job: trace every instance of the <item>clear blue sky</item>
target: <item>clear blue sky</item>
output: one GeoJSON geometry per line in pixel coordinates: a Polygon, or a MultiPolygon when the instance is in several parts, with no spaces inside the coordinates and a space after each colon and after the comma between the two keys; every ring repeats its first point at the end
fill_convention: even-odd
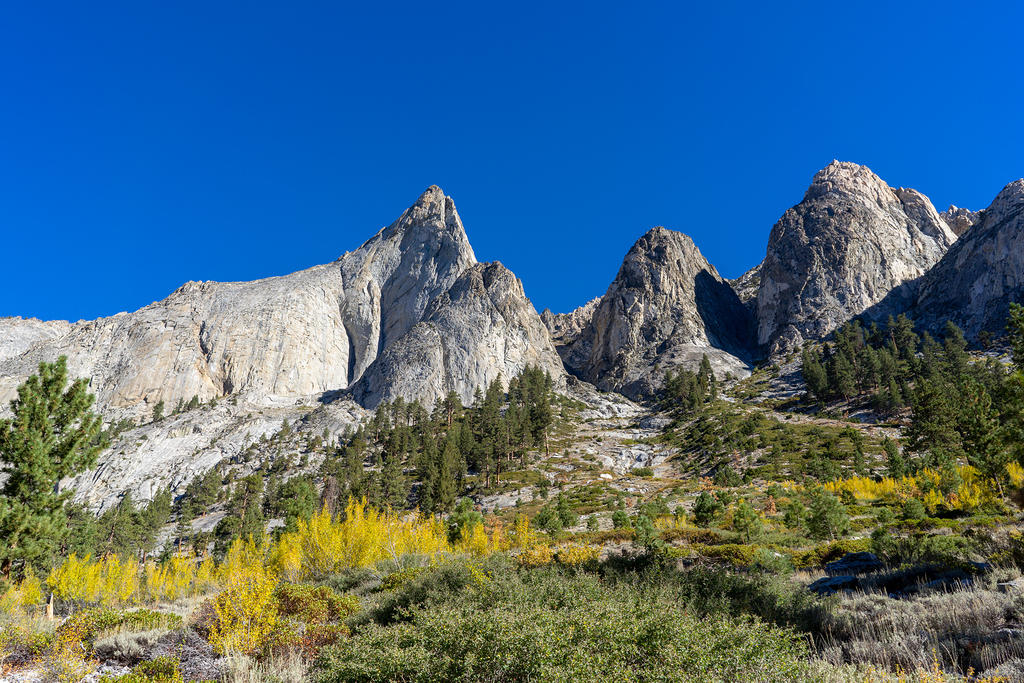
{"type": "Polygon", "coordinates": [[[800,199],[814,172],[834,158],[865,163],[891,184],[915,187],[930,196],[940,210],[950,203],[982,209],[1008,181],[1024,176],[1024,88],[1020,46],[1024,14],[1019,3],[785,3],[579,3],[544,3],[66,2],[5,3],[0,12],[0,315],[80,319],[134,309],[165,296],[186,280],[240,280],[280,274],[334,259],[389,223],[430,184],[439,184],[455,199],[479,259],[502,261],[520,277],[538,309],[568,310],[604,292],[634,240],[657,223],[688,233],[725,276],[734,277],[762,260],[769,229],[785,209],[800,199]]]}

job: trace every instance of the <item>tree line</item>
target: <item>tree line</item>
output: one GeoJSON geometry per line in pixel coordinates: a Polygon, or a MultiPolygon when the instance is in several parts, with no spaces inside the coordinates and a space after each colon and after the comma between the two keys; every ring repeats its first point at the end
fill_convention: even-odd
{"type": "Polygon", "coordinates": [[[939,340],[924,332],[918,336],[913,321],[903,315],[890,319],[884,328],[853,321],[836,331],[834,341],[818,349],[805,347],[802,354],[802,371],[810,394],[822,402],[868,396],[882,410],[909,408],[909,421],[904,434],[905,448],[901,451],[890,444],[887,450],[889,476],[900,477],[927,467],[954,475],[956,464],[966,462],[999,484],[1005,479],[1007,463],[1024,458],[1024,307],[1011,303],[1006,335],[1012,353],[1009,365],[993,358],[972,360],[962,330],[948,321],[939,340]]]}

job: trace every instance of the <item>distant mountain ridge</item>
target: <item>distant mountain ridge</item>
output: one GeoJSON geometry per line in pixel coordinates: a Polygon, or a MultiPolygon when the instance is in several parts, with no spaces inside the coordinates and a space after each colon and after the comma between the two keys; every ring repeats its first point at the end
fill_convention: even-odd
{"type": "Polygon", "coordinates": [[[106,419],[149,423],[130,433],[132,442],[105,452],[98,468],[74,481],[82,498],[102,506],[127,489],[144,498],[168,483],[176,490],[223,458],[239,458],[258,436],[279,428],[284,420],[302,420],[305,428],[337,432],[355,424],[382,402],[402,398],[432,405],[452,390],[467,404],[477,389],[535,364],[552,375],[556,389],[597,401],[594,388],[644,400],[656,396],[667,371],[696,369],[706,354],[719,378],[745,376],[758,361],[785,357],[806,341],[825,338],[850,318],[906,313],[930,330],[952,318],[974,340],[980,332],[1000,333],[1010,301],[1024,301],[1024,179],[1008,184],[984,211],[950,208],[940,214],[919,191],[889,186],[865,166],[834,161],[816,174],[802,200],[784,213],[769,233],[765,260],[734,281],[724,280],[686,234],[661,227],[651,229],[632,246],[606,292],[572,313],[537,313],[514,274],[498,262],[478,263],[452,199],[432,185],[398,219],[337,260],[287,275],[248,282],[188,282],[164,299],[133,312],[78,323],[0,318],[0,411],[6,408],[18,385],[43,362],[66,354],[71,374],[87,378],[106,419]],[[156,406],[163,402],[165,414],[196,396],[205,408],[149,424],[156,406]]]}
{"type": "MultiPolygon", "coordinates": [[[[432,403],[452,389],[468,402],[478,385],[519,371],[526,363],[542,365],[560,379],[562,364],[519,282],[499,264],[484,267],[477,262],[452,199],[433,185],[398,219],[355,250],[330,263],[279,277],[236,283],[188,282],[165,299],[131,313],[76,323],[43,323],[10,319],[0,321],[2,336],[20,339],[0,345],[0,401],[7,402],[22,379],[33,372],[38,362],[66,355],[73,375],[89,377],[101,407],[147,412],[161,400],[169,407],[196,396],[202,401],[243,393],[251,399],[309,395],[352,390],[372,407],[381,400],[402,395],[432,403]],[[459,362],[396,374],[394,354],[387,356],[388,370],[376,365],[392,344],[399,343],[429,319],[441,341],[460,334],[467,340],[459,362]],[[478,306],[478,293],[491,303],[475,315],[456,315],[453,308],[478,306]],[[478,330],[445,328],[445,320],[454,325],[479,326],[478,330]],[[448,311],[439,311],[435,302],[444,297],[448,311]]],[[[454,348],[430,354],[432,364],[457,355],[454,348]]]]}

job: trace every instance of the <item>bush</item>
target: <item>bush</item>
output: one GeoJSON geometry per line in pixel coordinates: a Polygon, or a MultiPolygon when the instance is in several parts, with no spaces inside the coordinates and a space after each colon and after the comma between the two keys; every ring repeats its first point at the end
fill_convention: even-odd
{"type": "Polygon", "coordinates": [[[183,622],[180,616],[142,609],[128,611],[95,609],[78,612],[70,616],[56,629],[55,640],[75,649],[82,647],[87,651],[91,651],[94,641],[105,633],[116,629],[144,631],[160,628],[172,629],[181,627],[183,622]]]}
{"type": "Polygon", "coordinates": [[[179,662],[175,659],[168,657],[158,657],[152,660],[141,663],[132,669],[130,673],[115,677],[106,676],[101,679],[101,683],[183,683],[183,678],[179,668],[179,662]]]}
{"type": "Polygon", "coordinates": [[[388,626],[369,625],[324,651],[316,665],[321,683],[356,681],[582,681],[657,680],[690,681],[725,680],[790,681],[808,676],[805,644],[789,630],[769,626],[758,620],[699,617],[688,611],[664,584],[631,585],[623,576],[608,585],[588,574],[569,575],[556,568],[513,571],[497,570],[486,583],[466,586],[464,590],[433,594],[428,608],[411,611],[408,621],[388,626]]]}
{"type": "Polygon", "coordinates": [[[669,529],[662,532],[662,539],[667,542],[683,541],[692,544],[716,545],[725,542],[721,534],[715,531],[707,529],[703,529],[681,528],[682,529],[669,529]]]}
{"type": "Polygon", "coordinates": [[[282,584],[277,587],[275,594],[279,615],[293,617],[306,624],[323,623],[343,620],[359,610],[359,602],[355,597],[340,595],[327,586],[316,586],[308,584],[282,584]]]}
{"type": "Polygon", "coordinates": [[[927,518],[927,513],[924,504],[916,498],[908,498],[904,504],[902,510],[902,515],[903,519],[913,521],[919,521],[927,518]]]}
{"type": "Polygon", "coordinates": [[[753,565],[758,550],[757,546],[750,545],[729,543],[709,546],[697,543],[691,545],[693,552],[699,556],[713,560],[726,562],[737,567],[748,567],[753,565]]]}
{"type": "Polygon", "coordinates": [[[724,465],[716,470],[714,477],[714,482],[717,486],[736,487],[740,486],[743,482],[741,477],[730,465],[724,465]]]}
{"type": "Polygon", "coordinates": [[[850,539],[830,542],[816,546],[806,551],[799,551],[792,554],[792,560],[795,567],[800,568],[816,568],[838,559],[849,553],[866,551],[871,549],[871,539],[850,539]]]}
{"type": "Polygon", "coordinates": [[[278,603],[276,599],[277,578],[261,564],[257,563],[248,566],[237,567],[228,578],[226,589],[218,594],[213,603],[216,616],[210,632],[210,641],[220,653],[235,652],[251,655],[260,653],[266,648],[275,632],[279,620],[278,603]]]}
{"type": "Polygon", "coordinates": [[[617,509],[612,513],[612,523],[614,529],[626,529],[631,528],[632,525],[629,517],[625,510],[617,509]]]}
{"type": "Polygon", "coordinates": [[[820,539],[836,539],[846,534],[850,527],[850,518],[844,506],[834,495],[820,490],[813,497],[807,522],[808,531],[813,538],[820,539]]]}

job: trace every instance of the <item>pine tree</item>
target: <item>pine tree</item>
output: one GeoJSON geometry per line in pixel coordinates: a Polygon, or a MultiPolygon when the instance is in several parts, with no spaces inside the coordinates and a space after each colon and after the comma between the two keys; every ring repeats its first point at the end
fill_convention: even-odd
{"type": "Polygon", "coordinates": [[[263,482],[259,475],[254,474],[237,481],[228,504],[227,515],[220,521],[214,531],[217,554],[224,554],[234,539],[251,537],[257,540],[262,538],[264,530],[263,499],[263,482]]]}
{"type": "Polygon", "coordinates": [[[991,397],[985,388],[977,380],[969,379],[962,383],[957,414],[962,446],[969,463],[980,471],[985,477],[996,481],[1001,493],[1002,482],[1006,475],[1006,467],[1012,459],[1012,455],[1001,438],[1001,426],[991,397]]]}
{"type": "Polygon", "coordinates": [[[694,521],[698,526],[707,527],[713,520],[719,509],[719,504],[708,492],[704,491],[698,495],[693,507],[693,515],[694,521]]]}
{"type": "Polygon", "coordinates": [[[454,503],[457,491],[457,480],[456,471],[460,470],[461,458],[454,438],[447,438],[441,455],[439,476],[435,492],[435,509],[443,511],[449,510],[454,503]]]}
{"type": "Polygon", "coordinates": [[[887,472],[889,477],[896,479],[906,476],[909,473],[906,461],[902,455],[896,442],[890,438],[886,437],[883,442],[883,448],[887,456],[887,472]]]}
{"type": "Polygon", "coordinates": [[[703,354],[700,365],[697,378],[700,389],[702,400],[714,402],[717,398],[717,381],[712,368],[707,354],[703,354]]]}
{"type": "Polygon", "coordinates": [[[733,515],[733,526],[735,530],[744,536],[746,542],[750,543],[751,539],[759,536],[763,530],[763,521],[754,508],[747,501],[742,501],[736,508],[733,515]]]}
{"type": "Polygon", "coordinates": [[[384,463],[380,473],[380,481],[382,502],[389,507],[396,509],[403,509],[406,504],[409,491],[403,468],[400,453],[390,453],[385,456],[384,463]]]}
{"type": "Polygon", "coordinates": [[[144,557],[153,552],[159,532],[170,519],[172,507],[173,498],[169,488],[163,488],[156,492],[152,500],[139,512],[139,521],[142,531],[139,550],[144,557]]]}
{"type": "Polygon", "coordinates": [[[154,406],[152,414],[152,422],[158,422],[163,418],[165,407],[164,401],[162,399],[154,406]]]}
{"type": "Polygon", "coordinates": [[[60,480],[91,467],[104,444],[99,439],[101,419],[90,411],[95,398],[87,392],[87,380],[79,379],[68,384],[66,359],[62,357],[55,363],[41,363],[37,374],[30,377],[18,388],[18,396],[11,404],[12,418],[0,420],[0,472],[7,476],[0,491],[0,571],[6,577],[25,566],[44,562],[53,552],[67,529],[67,519],[63,506],[69,494],[57,492],[60,480]]]}
{"type": "Polygon", "coordinates": [[[914,393],[913,410],[911,421],[906,433],[908,447],[910,451],[925,455],[924,465],[935,467],[956,462],[963,454],[960,437],[956,429],[957,419],[956,408],[940,378],[925,379],[921,378],[914,393]]]}
{"type": "Polygon", "coordinates": [[[828,392],[828,378],[824,366],[822,365],[820,355],[814,350],[809,347],[805,347],[802,352],[802,364],[801,368],[804,379],[811,394],[819,400],[826,400],[828,392]]]}
{"type": "Polygon", "coordinates": [[[850,527],[850,519],[845,507],[834,495],[820,490],[812,499],[807,525],[811,537],[821,540],[828,539],[835,540],[846,534],[850,527]]]}
{"type": "Polygon", "coordinates": [[[299,520],[308,520],[317,510],[317,506],[319,501],[316,489],[312,481],[307,476],[298,476],[290,479],[277,486],[273,496],[272,511],[275,516],[283,517],[285,521],[284,531],[291,531],[295,529],[299,520]]]}

